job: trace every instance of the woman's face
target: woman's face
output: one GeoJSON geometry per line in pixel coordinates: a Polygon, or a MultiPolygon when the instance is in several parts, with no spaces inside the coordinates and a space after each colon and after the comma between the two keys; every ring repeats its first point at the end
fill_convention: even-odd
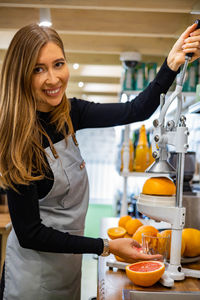
{"type": "Polygon", "coordinates": [[[49,42],[40,49],[36,65],[35,66],[32,77],[32,89],[37,102],[37,110],[44,112],[52,111],[52,108],[60,104],[66,89],[69,77],[69,73],[65,58],[62,51],[59,46],[52,42],[49,42]]]}

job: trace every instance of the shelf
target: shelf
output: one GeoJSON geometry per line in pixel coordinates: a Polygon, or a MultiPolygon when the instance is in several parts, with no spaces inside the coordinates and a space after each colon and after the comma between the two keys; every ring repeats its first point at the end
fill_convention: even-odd
{"type": "Polygon", "coordinates": [[[122,91],[121,90],[120,95],[125,94],[128,96],[132,95],[136,95],[140,94],[143,90],[137,90],[139,91],[133,90],[125,90],[127,91],[122,91]]]}
{"type": "MultiPolygon", "coordinates": [[[[194,92],[183,92],[182,94],[183,98],[182,105],[182,114],[186,114],[192,112],[200,112],[200,103],[195,103],[196,99],[196,93],[194,92]],[[194,105],[195,105],[195,111],[191,110],[194,105]]],[[[142,121],[130,124],[131,128],[131,130],[136,130],[140,128],[142,124],[145,124],[146,129],[150,130],[153,129],[153,120],[158,118],[160,114],[160,106],[159,106],[156,111],[152,114],[150,118],[144,121],[142,121]]],[[[177,100],[175,100],[169,107],[167,111],[166,118],[167,119],[174,118],[177,106],[177,100]]],[[[141,91],[124,91],[123,93],[127,95],[127,97],[131,95],[133,95],[137,96],[141,91]]],[[[166,98],[170,96],[173,92],[172,93],[171,91],[167,93],[166,98]]],[[[120,98],[122,96],[122,92],[121,91],[121,95],[120,98]]]]}
{"type": "MultiPolygon", "coordinates": [[[[143,90],[125,90],[127,91],[122,91],[121,90],[120,95],[125,94],[129,96],[130,95],[136,95],[140,94],[143,90]]],[[[186,97],[194,97],[196,96],[196,92],[182,92],[182,95],[186,97]]],[[[166,96],[170,96],[174,91],[168,91],[166,95],[166,96]]]]}
{"type": "Polygon", "coordinates": [[[120,172],[120,176],[125,177],[158,177],[169,176],[169,174],[163,173],[154,173],[138,172],[120,172]]]}

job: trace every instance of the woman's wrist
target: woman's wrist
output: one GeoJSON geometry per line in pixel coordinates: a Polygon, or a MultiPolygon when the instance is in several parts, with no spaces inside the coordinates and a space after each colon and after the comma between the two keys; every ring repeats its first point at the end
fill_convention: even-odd
{"type": "Polygon", "coordinates": [[[182,64],[178,64],[175,59],[171,58],[170,59],[170,54],[167,58],[167,64],[170,69],[175,72],[177,72],[181,65],[182,64]]]}
{"type": "Polygon", "coordinates": [[[101,255],[102,256],[104,257],[110,255],[110,253],[109,240],[107,239],[103,239],[103,242],[104,246],[103,251],[101,255]]]}

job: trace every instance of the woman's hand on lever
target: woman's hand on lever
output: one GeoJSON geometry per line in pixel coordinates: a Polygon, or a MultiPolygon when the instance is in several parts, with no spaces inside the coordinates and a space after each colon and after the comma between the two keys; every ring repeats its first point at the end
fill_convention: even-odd
{"type": "Polygon", "coordinates": [[[188,53],[193,53],[193,55],[190,61],[191,62],[195,60],[200,57],[200,29],[196,29],[198,23],[194,23],[194,24],[188,27],[182,34],[176,42],[169,53],[167,60],[167,63],[169,67],[170,68],[174,71],[177,71],[182,64],[184,64],[185,60],[185,55],[188,53]]]}
{"type": "Polygon", "coordinates": [[[119,256],[125,260],[127,262],[133,263],[134,262],[140,260],[163,260],[163,259],[162,255],[158,254],[154,255],[150,255],[143,253],[141,246],[139,243],[131,238],[121,238],[112,240],[109,241],[109,245],[110,253],[119,256]]]}

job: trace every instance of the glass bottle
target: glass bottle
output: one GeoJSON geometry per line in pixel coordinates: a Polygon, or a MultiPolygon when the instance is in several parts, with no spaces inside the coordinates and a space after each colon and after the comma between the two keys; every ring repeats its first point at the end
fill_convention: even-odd
{"type": "MultiPolygon", "coordinates": [[[[133,170],[133,163],[134,153],[134,149],[133,144],[131,139],[129,139],[129,165],[128,169],[129,167],[129,172],[132,172],[133,170]]],[[[120,171],[122,172],[124,168],[123,158],[124,148],[124,143],[123,143],[121,151],[121,164],[120,171]]]]}
{"type": "Polygon", "coordinates": [[[138,172],[144,172],[148,166],[149,164],[149,148],[147,139],[146,130],[144,125],[142,125],[140,129],[139,138],[139,140],[136,148],[135,157],[135,171],[138,172]]]}

